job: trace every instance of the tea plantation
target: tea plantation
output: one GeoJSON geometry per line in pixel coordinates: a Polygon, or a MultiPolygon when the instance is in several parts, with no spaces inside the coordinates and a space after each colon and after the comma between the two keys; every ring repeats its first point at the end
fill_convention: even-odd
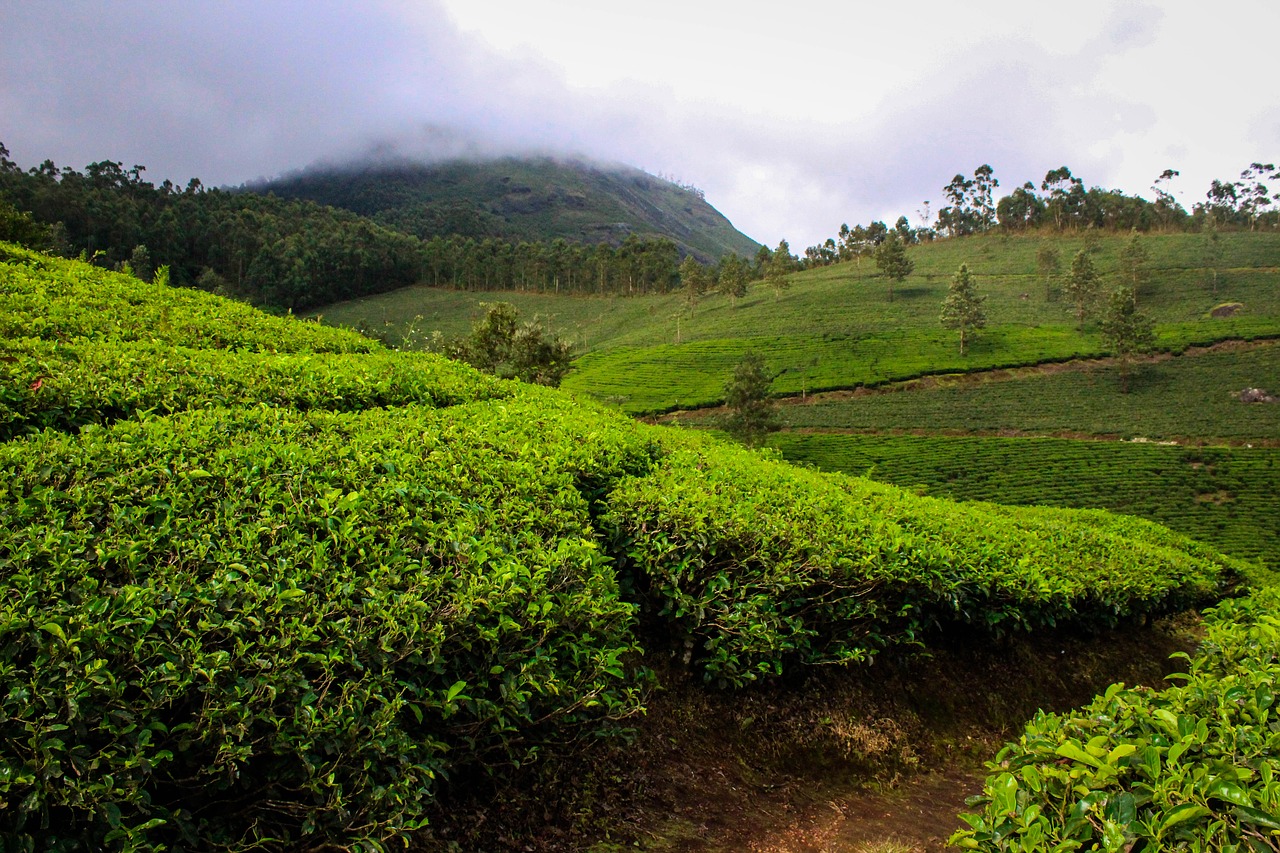
{"type": "MultiPolygon", "coordinates": [[[[886,281],[871,261],[841,263],[792,274],[790,288],[774,293],[764,282],[756,282],[742,300],[716,293],[702,295],[691,305],[682,293],[636,297],[559,297],[540,293],[472,292],[413,287],[323,308],[323,322],[368,329],[414,347],[433,331],[464,334],[482,301],[513,301],[525,314],[540,314],[552,328],[579,343],[576,369],[565,379],[565,388],[613,402],[634,415],[716,405],[723,397],[724,380],[747,351],[760,351],[775,374],[774,392],[781,395],[871,386],[917,377],[1107,355],[1107,350],[1093,320],[1081,332],[1061,292],[1061,275],[1046,280],[1037,270],[1036,254],[1047,238],[1059,252],[1064,269],[1078,250],[1088,249],[1108,291],[1116,286],[1127,234],[1093,232],[1076,235],[981,235],[922,244],[909,249],[916,270],[889,295],[886,281]],[[984,304],[988,324],[962,357],[956,334],[940,327],[939,309],[955,271],[967,263],[984,304]]],[[[1280,232],[1223,232],[1221,257],[1208,267],[1202,233],[1148,233],[1141,237],[1149,253],[1148,278],[1138,290],[1139,309],[1154,319],[1157,349],[1176,353],[1196,344],[1280,336],[1280,232]],[[1239,303],[1232,316],[1211,316],[1214,308],[1226,303],[1239,303]]]]}
{"type": "MultiPolygon", "coordinates": [[[[0,701],[0,836],[5,850],[381,849],[420,828],[445,781],[482,765],[501,775],[556,743],[619,734],[642,710],[654,680],[645,657],[675,654],[716,689],[734,689],[809,665],[866,662],[887,649],[930,642],[953,628],[999,635],[1051,626],[1105,626],[1220,600],[1257,572],[1256,566],[1143,520],[1097,511],[955,503],[856,478],[806,470],[694,433],[642,424],[564,393],[495,380],[428,354],[394,352],[353,334],[265,315],[206,294],[174,289],[0,245],[0,701]]],[[[1265,816],[1271,800],[1252,795],[1245,807],[1265,816]]]]}

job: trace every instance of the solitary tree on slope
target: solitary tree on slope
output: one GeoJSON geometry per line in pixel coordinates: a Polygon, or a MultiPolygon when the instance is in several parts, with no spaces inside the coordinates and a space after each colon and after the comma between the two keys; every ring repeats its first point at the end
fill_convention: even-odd
{"type": "Polygon", "coordinates": [[[1101,324],[1101,329],[1104,340],[1115,356],[1120,360],[1121,372],[1121,391],[1128,394],[1133,355],[1148,351],[1154,342],[1153,320],[1137,311],[1131,290],[1125,285],[1110,294],[1101,324]]]}
{"type": "Polygon", "coordinates": [[[960,354],[965,356],[970,333],[986,326],[986,316],[981,307],[986,297],[978,295],[974,289],[967,264],[962,264],[953,279],[942,305],[940,319],[943,327],[959,331],[960,354]]]}
{"type": "Polygon", "coordinates": [[[773,375],[768,372],[763,357],[755,352],[748,352],[736,366],[732,377],[725,387],[726,404],[730,411],[723,423],[726,430],[741,442],[751,447],[757,446],[768,433],[780,429],[781,424],[773,402],[769,396],[773,375]]]}

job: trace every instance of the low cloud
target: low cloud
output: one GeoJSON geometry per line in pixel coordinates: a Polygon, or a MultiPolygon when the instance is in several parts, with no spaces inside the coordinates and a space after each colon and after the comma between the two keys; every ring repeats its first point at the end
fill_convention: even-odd
{"type": "MultiPolygon", "coordinates": [[[[553,60],[531,50],[500,51],[458,26],[438,3],[232,2],[209,4],[67,2],[54,15],[37,4],[0,0],[0,138],[23,166],[48,158],[77,168],[100,158],[146,165],[150,179],[232,184],[357,157],[482,157],[509,154],[566,154],[627,163],[695,183],[744,232],[772,245],[785,235],[796,249],[834,235],[839,225],[914,214],[927,198],[937,210],[950,177],[990,162],[1006,191],[1064,164],[1088,182],[1142,193],[1163,168],[1182,168],[1193,201],[1212,177],[1232,177],[1252,159],[1275,159],[1280,125],[1270,114],[1263,80],[1233,80],[1230,96],[1192,89],[1172,52],[1204,30],[1204,23],[1149,6],[1100,6],[1096,18],[1071,21],[1090,33],[1048,52],[1043,39],[1008,30],[946,50],[921,43],[909,83],[897,84],[851,57],[848,79],[810,80],[802,63],[770,59],[776,69],[794,68],[782,88],[827,87],[831,107],[808,116],[768,107],[785,96],[762,91],[749,109],[707,92],[634,75],[592,87],[570,82],[553,60]],[[1212,126],[1196,109],[1210,109],[1227,97],[1212,126]],[[844,111],[844,102],[873,103],[875,109],[844,111]],[[1162,84],[1161,57],[1176,89],[1162,84]]],[[[1255,28],[1280,23],[1280,15],[1269,4],[1226,0],[1223,8],[1250,12],[1255,28]]],[[[713,76],[721,87],[733,75],[721,67],[713,76]]]]}

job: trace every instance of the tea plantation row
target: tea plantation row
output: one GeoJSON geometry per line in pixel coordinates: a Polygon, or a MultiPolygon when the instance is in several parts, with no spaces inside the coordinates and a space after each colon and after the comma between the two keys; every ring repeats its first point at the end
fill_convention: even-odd
{"type": "Polygon", "coordinates": [[[861,476],[955,500],[995,501],[1003,504],[1101,508],[1144,517],[1242,558],[1263,561],[1271,571],[1280,571],[1280,513],[1276,513],[1276,495],[1280,493],[1280,448],[1179,447],[1147,443],[959,436],[953,437],[844,435],[784,433],[769,442],[790,460],[861,476]]]}
{"type": "Polygon", "coordinates": [[[426,821],[444,780],[481,765],[496,771],[531,760],[543,746],[614,733],[642,709],[651,680],[643,655],[673,652],[726,689],[802,665],[865,660],[890,647],[921,643],[959,622],[999,633],[1056,625],[1102,625],[1220,598],[1250,567],[1148,522],[1095,512],[953,504],[866,481],[805,471],[696,434],[643,425],[556,392],[492,380],[443,359],[389,352],[347,335],[253,313],[206,295],[169,290],[8,248],[0,270],[0,328],[30,330],[4,342],[4,396],[11,436],[0,445],[0,796],[0,835],[7,850],[145,850],[378,848],[426,821]]]}
{"type": "Polygon", "coordinates": [[[1117,368],[1081,370],[974,384],[939,379],[941,387],[864,396],[786,407],[785,417],[790,429],[835,428],[846,430],[911,430],[924,427],[936,432],[1015,430],[1030,432],[1058,431],[1156,439],[1185,436],[1243,441],[1280,438],[1280,405],[1241,403],[1238,394],[1245,388],[1274,386],[1280,379],[1280,345],[1272,343],[1254,348],[1206,353],[1137,366],[1129,393],[1121,393],[1117,368]]]}

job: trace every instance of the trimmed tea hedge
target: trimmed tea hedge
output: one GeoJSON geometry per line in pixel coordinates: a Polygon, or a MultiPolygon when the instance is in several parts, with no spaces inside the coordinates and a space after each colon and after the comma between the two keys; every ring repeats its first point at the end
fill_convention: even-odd
{"type": "Polygon", "coordinates": [[[808,663],[863,660],[890,644],[918,641],[925,629],[957,620],[1000,632],[1071,622],[1111,625],[1130,615],[1172,609],[1210,598],[1244,566],[1152,524],[1096,512],[952,504],[864,481],[796,469],[717,442],[691,440],[652,474],[624,481],[611,495],[606,517],[621,565],[646,603],[712,678],[737,685],[781,670],[788,659],[808,663]]]}
{"type": "MultiPolygon", "coordinates": [[[[51,434],[0,446],[0,585],[0,799],[0,834],[11,847],[67,850],[250,847],[259,844],[375,841],[414,827],[439,779],[455,767],[482,761],[494,767],[525,761],[537,745],[638,712],[643,678],[626,662],[637,647],[631,628],[633,606],[619,598],[615,577],[593,540],[577,478],[592,475],[547,463],[548,447],[521,449],[501,434],[502,414],[481,407],[460,418],[409,408],[356,415],[299,414],[267,409],[211,412],[86,430],[77,438],[51,434]]],[[[646,465],[644,446],[627,464],[646,465]]],[[[566,437],[567,457],[582,446],[566,437]]]]}
{"type": "Polygon", "coordinates": [[[200,291],[169,286],[163,274],[153,284],[84,263],[47,256],[5,243],[0,243],[0,339],[31,337],[53,341],[85,339],[123,341],[154,341],[176,346],[216,349],[246,349],[265,352],[371,352],[383,349],[379,343],[351,332],[287,318],[270,316],[250,306],[200,291]]]}
{"type": "Polygon", "coordinates": [[[950,843],[963,848],[986,851],[1077,850],[1126,851],[1280,851],[1280,720],[1276,703],[1280,683],[1280,591],[1273,586],[1244,599],[1226,601],[1207,615],[1207,637],[1180,683],[1159,691],[1115,684],[1087,708],[1065,715],[1039,714],[1018,742],[1007,745],[996,759],[982,796],[970,802],[984,807],[982,812],[962,816],[970,827],[955,834],[950,843]]]}
{"type": "Polygon", "coordinates": [[[0,344],[0,440],[44,428],[72,431],[88,424],[103,424],[143,414],[166,414],[213,406],[268,404],[302,410],[353,411],[414,403],[439,406],[511,396],[516,386],[432,354],[379,352],[355,358],[345,354],[201,350],[150,342],[82,341],[66,344],[24,338],[0,344]]]}

